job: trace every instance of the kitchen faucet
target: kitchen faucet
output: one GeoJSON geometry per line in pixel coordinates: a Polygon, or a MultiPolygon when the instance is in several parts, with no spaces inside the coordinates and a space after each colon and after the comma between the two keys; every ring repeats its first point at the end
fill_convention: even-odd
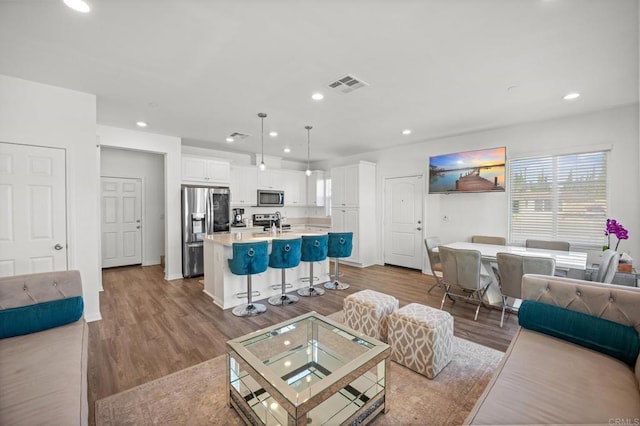
{"type": "Polygon", "coordinates": [[[281,213],[278,211],[275,212],[276,219],[276,223],[278,224],[280,232],[281,235],[282,233],[282,226],[281,213]]]}

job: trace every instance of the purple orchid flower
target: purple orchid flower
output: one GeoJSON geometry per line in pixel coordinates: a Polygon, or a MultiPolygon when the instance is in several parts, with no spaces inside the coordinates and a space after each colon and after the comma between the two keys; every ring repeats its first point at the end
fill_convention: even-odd
{"type": "Polygon", "coordinates": [[[618,241],[615,248],[616,252],[621,240],[627,240],[629,237],[628,231],[622,224],[618,222],[614,219],[607,219],[606,223],[605,232],[605,236],[607,236],[607,244],[606,248],[611,248],[610,239],[611,235],[615,235],[618,241]]]}

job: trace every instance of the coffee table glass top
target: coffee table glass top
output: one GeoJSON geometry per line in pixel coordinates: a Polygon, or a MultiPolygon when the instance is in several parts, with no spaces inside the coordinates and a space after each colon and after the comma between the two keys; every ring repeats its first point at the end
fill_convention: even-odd
{"type": "MultiPolygon", "coordinates": [[[[343,325],[312,312],[263,330],[227,342],[230,352],[230,384],[237,389],[249,405],[269,405],[274,408],[272,397],[281,404],[290,405],[285,411],[290,413],[317,397],[323,400],[336,400],[331,404],[338,411],[349,405],[355,405],[355,410],[368,402],[367,394],[372,398],[384,390],[385,380],[384,358],[389,354],[389,345],[351,330],[343,325]],[[266,380],[267,386],[257,384],[255,374],[244,374],[248,365],[260,376],[258,381],[266,380]],[[266,399],[262,400],[258,392],[264,392],[266,399]],[[343,385],[345,379],[351,382],[343,385]]],[[[324,411],[334,413],[334,408],[324,411]]]]}

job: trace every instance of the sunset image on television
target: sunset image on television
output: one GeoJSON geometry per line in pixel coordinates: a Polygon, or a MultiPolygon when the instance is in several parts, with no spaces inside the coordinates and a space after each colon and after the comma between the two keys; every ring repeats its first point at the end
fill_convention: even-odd
{"type": "Polygon", "coordinates": [[[506,147],[463,152],[430,157],[429,164],[429,193],[481,192],[490,191],[505,191],[505,185],[506,147]]]}

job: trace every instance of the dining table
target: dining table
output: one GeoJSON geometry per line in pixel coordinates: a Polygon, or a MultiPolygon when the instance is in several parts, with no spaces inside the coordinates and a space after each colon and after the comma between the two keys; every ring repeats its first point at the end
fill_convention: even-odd
{"type": "MultiPolygon", "coordinates": [[[[575,272],[582,273],[587,269],[587,252],[550,250],[534,248],[528,248],[523,246],[486,244],[466,242],[454,242],[443,245],[454,249],[477,250],[481,255],[481,261],[484,269],[483,274],[489,275],[493,279],[485,294],[484,303],[495,306],[502,306],[502,300],[497,273],[497,253],[507,253],[525,256],[530,256],[549,257],[554,259],[556,264],[556,275],[561,276],[573,276],[575,272]]],[[[434,252],[438,252],[438,248],[434,248],[434,252]]]]}

